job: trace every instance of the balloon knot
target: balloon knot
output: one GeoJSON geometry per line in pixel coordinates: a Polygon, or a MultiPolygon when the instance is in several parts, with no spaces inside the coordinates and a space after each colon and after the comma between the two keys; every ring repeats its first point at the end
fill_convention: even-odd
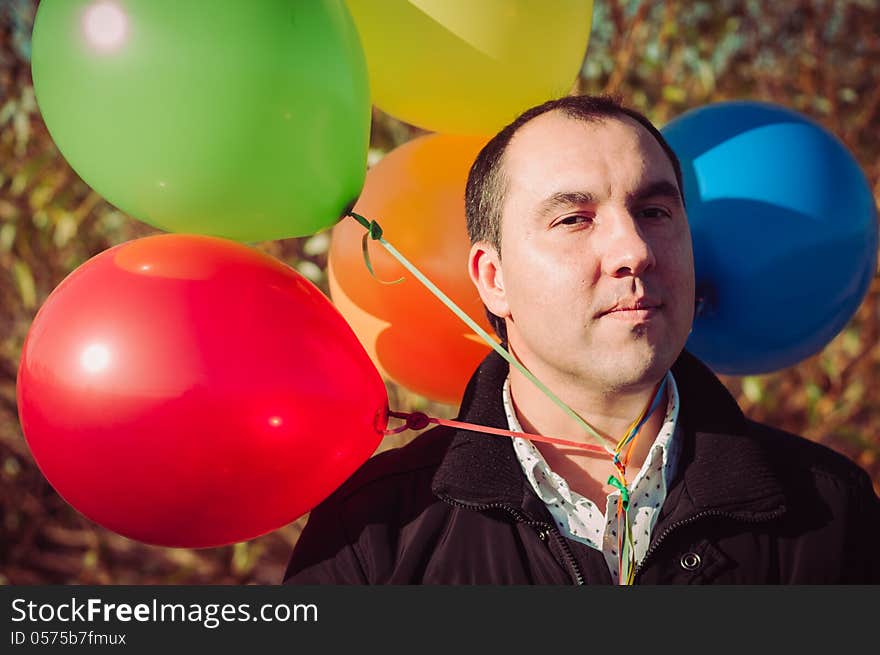
{"type": "Polygon", "coordinates": [[[405,430],[421,430],[427,427],[430,423],[430,417],[421,412],[406,413],[389,411],[389,416],[406,420],[403,426],[390,430],[385,431],[386,434],[396,434],[405,430]]]}
{"type": "Polygon", "coordinates": [[[409,430],[421,430],[427,427],[430,423],[429,418],[427,415],[421,412],[414,412],[409,415],[406,420],[406,425],[409,430]]]}
{"type": "Polygon", "coordinates": [[[382,238],[383,230],[375,220],[369,220],[362,216],[354,212],[349,212],[347,215],[352,217],[361,225],[368,230],[369,237],[373,240],[378,240],[382,238]]]}

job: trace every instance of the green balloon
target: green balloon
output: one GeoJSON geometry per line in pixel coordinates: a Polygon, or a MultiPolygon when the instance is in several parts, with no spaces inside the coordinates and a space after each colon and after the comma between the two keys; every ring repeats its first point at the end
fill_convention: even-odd
{"type": "Polygon", "coordinates": [[[37,101],[52,138],[75,171],[106,199],[134,217],[167,231],[211,234],[244,242],[309,235],[332,225],[356,201],[364,182],[370,123],[370,97],[364,53],[344,0],[41,0],[33,32],[32,70],[37,101]]]}

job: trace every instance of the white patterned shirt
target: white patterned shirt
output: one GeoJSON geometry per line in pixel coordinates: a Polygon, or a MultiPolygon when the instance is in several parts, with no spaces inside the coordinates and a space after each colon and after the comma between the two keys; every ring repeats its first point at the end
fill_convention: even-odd
{"type": "MultiPolygon", "coordinates": [[[[566,481],[551,470],[542,455],[530,440],[523,438],[513,438],[513,446],[526,477],[539,498],[544,501],[562,534],[602,552],[615,583],[619,580],[618,563],[617,506],[621,492],[616,489],[607,496],[604,512],[591,500],[570,489],[566,481]]],[[[680,429],[678,425],[679,401],[677,386],[670,370],[667,374],[668,399],[665,419],[641,468],[628,486],[630,500],[628,514],[631,522],[636,565],[643,560],[649,545],[652,531],[666,497],[667,489],[676,471],[681,445],[680,429]]],[[[503,386],[503,399],[510,431],[523,431],[516,416],[510,392],[509,375],[503,386]]]]}

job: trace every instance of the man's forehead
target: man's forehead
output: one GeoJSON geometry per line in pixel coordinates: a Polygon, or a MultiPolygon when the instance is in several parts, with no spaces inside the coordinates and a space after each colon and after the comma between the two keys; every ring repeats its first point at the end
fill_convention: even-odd
{"type": "Polygon", "coordinates": [[[585,117],[571,116],[559,110],[553,110],[540,115],[523,125],[512,138],[508,146],[506,154],[509,160],[526,159],[538,153],[544,154],[558,152],[560,148],[581,146],[587,148],[593,145],[597,148],[612,141],[622,145],[636,146],[645,151],[663,150],[650,132],[636,120],[626,115],[585,117]]]}
{"type": "Polygon", "coordinates": [[[675,182],[675,171],[669,158],[653,135],[640,123],[626,115],[590,118],[571,117],[559,111],[553,111],[539,116],[525,124],[512,138],[503,161],[504,176],[508,185],[508,193],[525,184],[531,192],[543,194],[539,188],[566,185],[566,190],[592,193],[604,190],[600,187],[611,175],[618,176],[625,170],[633,186],[642,186],[647,180],[668,179],[675,182]],[[596,188],[587,188],[574,182],[590,185],[591,179],[600,186],[596,188]]]}

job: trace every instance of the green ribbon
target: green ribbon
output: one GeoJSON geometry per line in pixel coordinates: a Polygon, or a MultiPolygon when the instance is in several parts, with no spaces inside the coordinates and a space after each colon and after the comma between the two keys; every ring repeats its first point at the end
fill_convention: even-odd
{"type": "MultiPolygon", "coordinates": [[[[410,272],[469,327],[512,366],[522,374],[548,397],[565,413],[574,420],[598,443],[612,456],[615,452],[608,446],[598,432],[540,381],[512,355],[474,321],[388,242],[383,237],[381,228],[376,221],[371,221],[360,215],[350,211],[347,215],[353,218],[369,232],[364,235],[363,244],[365,259],[368,269],[373,273],[368,254],[367,239],[379,241],[393,257],[410,272]]],[[[394,284],[404,279],[400,279],[389,284],[394,284]]]]}
{"type": "Polygon", "coordinates": [[[624,511],[628,511],[629,501],[629,492],[626,486],[619,479],[612,475],[608,479],[607,483],[619,490],[621,494],[621,503],[624,511]]]}

